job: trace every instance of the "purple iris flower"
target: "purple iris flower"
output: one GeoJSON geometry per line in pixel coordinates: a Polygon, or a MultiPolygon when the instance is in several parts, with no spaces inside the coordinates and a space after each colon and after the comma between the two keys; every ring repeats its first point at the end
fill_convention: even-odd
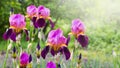
{"type": "Polygon", "coordinates": [[[47,63],[46,68],[57,68],[55,63],[51,61],[47,63]]]}
{"type": "Polygon", "coordinates": [[[57,54],[58,52],[62,51],[62,54],[64,54],[66,58],[67,61],[70,57],[70,53],[67,47],[68,42],[67,37],[66,39],[63,35],[63,33],[61,29],[57,29],[55,30],[50,31],[48,35],[48,40],[47,38],[48,42],[47,40],[47,46],[42,50],[41,55],[45,60],[45,58],[46,56],[49,51],[50,49],[50,51],[53,56],[57,54]]]}
{"type": "Polygon", "coordinates": [[[35,5],[31,5],[27,7],[27,14],[30,19],[32,19],[32,17],[36,16],[37,10],[37,9],[35,5]]]}
{"type": "Polygon", "coordinates": [[[46,26],[46,20],[48,20],[50,22],[51,26],[51,28],[54,28],[54,23],[53,23],[51,18],[50,15],[50,10],[44,6],[42,5],[38,6],[38,8],[37,8],[33,5],[31,5],[27,7],[27,15],[32,21],[35,28],[41,28],[45,26],[46,26]]]}
{"type": "Polygon", "coordinates": [[[87,47],[88,43],[88,39],[87,35],[83,34],[85,33],[85,26],[83,22],[79,19],[74,19],[72,22],[71,32],[75,37],[79,43],[80,43],[82,47],[87,47]]]}
{"type": "Polygon", "coordinates": [[[25,33],[26,35],[26,40],[29,40],[28,29],[27,31],[26,26],[25,17],[23,15],[19,14],[14,14],[9,17],[10,26],[8,30],[3,34],[3,38],[6,40],[10,39],[9,38],[14,41],[16,41],[16,37],[20,32],[21,34],[22,29],[25,33]]]}
{"type": "Polygon", "coordinates": [[[29,55],[25,52],[23,52],[20,56],[20,68],[25,68],[29,62],[29,55]]]}

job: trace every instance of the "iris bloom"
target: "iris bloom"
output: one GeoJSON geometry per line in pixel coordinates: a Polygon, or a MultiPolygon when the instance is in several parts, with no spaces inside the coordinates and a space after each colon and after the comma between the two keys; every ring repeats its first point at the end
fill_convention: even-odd
{"type": "Polygon", "coordinates": [[[8,30],[3,34],[3,38],[6,40],[10,39],[9,38],[14,41],[16,41],[16,34],[17,36],[20,32],[21,34],[22,29],[26,34],[26,40],[29,40],[28,31],[26,28],[26,26],[25,17],[23,15],[19,14],[14,14],[9,17],[10,26],[8,30]]]}
{"type": "Polygon", "coordinates": [[[46,68],[57,68],[55,63],[51,61],[47,63],[46,68]]]}
{"type": "Polygon", "coordinates": [[[59,52],[60,52],[65,55],[67,61],[70,57],[70,53],[67,47],[68,42],[69,38],[68,39],[63,36],[63,34],[62,30],[58,29],[54,30],[53,30],[49,32],[47,42],[47,46],[42,50],[41,55],[45,60],[45,58],[46,56],[49,51],[50,49],[50,51],[53,56],[57,54],[59,52]]]}
{"type": "Polygon", "coordinates": [[[85,26],[82,21],[78,19],[75,19],[72,21],[71,34],[73,34],[77,40],[81,45],[83,47],[87,47],[88,43],[88,37],[84,34],[85,32],[85,26]]]}
{"type": "Polygon", "coordinates": [[[25,52],[23,52],[20,56],[20,68],[26,68],[27,64],[31,61],[29,59],[29,55],[25,52]]]}
{"type": "Polygon", "coordinates": [[[42,5],[41,5],[37,8],[33,5],[31,5],[27,7],[27,17],[29,17],[32,21],[35,28],[41,28],[45,26],[46,24],[46,20],[48,20],[50,22],[51,26],[52,29],[54,26],[54,24],[51,19],[50,14],[50,10],[42,5]]]}

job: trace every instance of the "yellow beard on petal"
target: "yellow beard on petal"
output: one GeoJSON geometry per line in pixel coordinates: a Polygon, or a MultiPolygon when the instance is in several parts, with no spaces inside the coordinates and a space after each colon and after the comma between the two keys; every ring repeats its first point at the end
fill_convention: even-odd
{"type": "Polygon", "coordinates": [[[74,35],[76,39],[77,38],[78,38],[79,35],[84,35],[84,32],[80,32],[77,34],[73,32],[70,32],[69,35],[74,35]]]}
{"type": "Polygon", "coordinates": [[[62,46],[66,46],[65,47],[68,45],[64,44],[60,44],[56,45],[49,43],[46,44],[51,47],[54,51],[58,51],[62,46]]]}
{"type": "Polygon", "coordinates": [[[14,32],[19,33],[22,31],[20,30],[27,29],[25,27],[21,28],[17,28],[13,26],[10,26],[10,28],[14,29],[14,32]]]}

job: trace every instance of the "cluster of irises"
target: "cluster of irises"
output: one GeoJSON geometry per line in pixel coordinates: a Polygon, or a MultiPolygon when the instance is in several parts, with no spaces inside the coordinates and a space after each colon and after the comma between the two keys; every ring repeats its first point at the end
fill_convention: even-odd
{"type": "MultiPolygon", "coordinates": [[[[82,47],[87,47],[88,43],[88,38],[86,34],[85,36],[85,27],[83,23],[80,19],[75,19],[72,21],[71,32],[69,33],[67,38],[63,35],[63,31],[59,28],[58,29],[54,29],[55,24],[52,22],[52,18],[50,16],[50,10],[44,6],[42,5],[38,6],[38,9],[36,6],[32,5],[31,5],[27,7],[27,15],[25,16],[21,14],[14,14],[14,13],[10,15],[9,20],[10,26],[3,35],[3,38],[6,40],[10,40],[14,42],[17,42],[18,40],[17,38],[23,31],[26,35],[26,40],[29,41],[30,39],[30,34],[29,36],[30,32],[27,30],[26,25],[26,18],[30,19],[32,23],[33,28],[37,29],[41,29],[45,27],[47,22],[45,21],[49,21],[52,29],[48,34],[47,41],[46,45],[42,51],[40,49],[40,45],[39,43],[37,44],[36,53],[37,58],[39,61],[40,55],[44,60],[48,54],[48,52],[49,54],[50,52],[53,57],[57,55],[58,54],[59,54],[64,56],[66,60],[70,60],[69,59],[71,55],[71,54],[68,48],[68,44],[70,41],[70,35],[73,35],[77,41],[81,44],[82,47]]],[[[30,55],[25,51],[20,50],[22,51],[19,54],[20,58],[19,56],[19,66],[20,68],[24,68],[29,67],[27,68],[32,68],[32,57],[31,53],[30,55]]],[[[55,65],[57,64],[52,61],[50,61],[46,64],[46,68],[60,68],[60,65],[55,65]]],[[[13,53],[12,57],[15,59],[16,59],[18,51],[17,53],[16,48],[14,45],[13,49],[13,53]]],[[[80,60],[81,58],[81,53],[79,59],[80,60]]]]}

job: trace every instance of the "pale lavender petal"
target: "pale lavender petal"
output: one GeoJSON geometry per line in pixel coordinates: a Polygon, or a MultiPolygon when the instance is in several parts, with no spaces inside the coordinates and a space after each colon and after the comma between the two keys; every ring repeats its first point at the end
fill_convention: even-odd
{"type": "Polygon", "coordinates": [[[27,7],[27,14],[30,16],[32,16],[36,14],[37,13],[37,9],[35,5],[31,5],[27,7]]]}

